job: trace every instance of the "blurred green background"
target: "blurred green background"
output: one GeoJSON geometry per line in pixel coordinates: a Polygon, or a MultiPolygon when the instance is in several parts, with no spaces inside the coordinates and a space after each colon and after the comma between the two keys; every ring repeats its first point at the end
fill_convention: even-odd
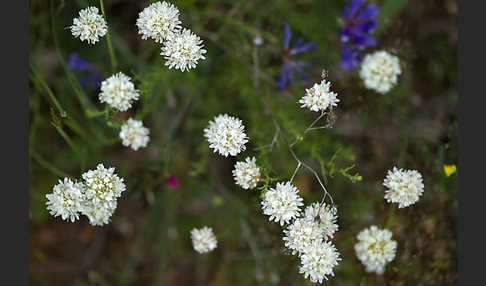
{"type": "MultiPolygon", "coordinates": [[[[314,285],[298,273],[299,260],[284,251],[281,228],[263,215],[260,206],[260,192],[267,186],[291,177],[297,164],[284,143],[300,137],[317,114],[300,108],[297,102],[311,84],[296,79],[292,87],[282,92],[274,90],[282,66],[283,22],[288,21],[295,41],[299,35],[320,45],[316,50],[297,55],[299,59],[313,61],[313,66],[306,68],[312,82],[319,82],[322,69],[326,70],[340,101],[334,113],[336,118],[333,128],[310,132],[294,147],[297,155],[319,172],[338,207],[339,229],[333,240],[343,259],[326,285],[457,285],[457,173],[447,177],[443,168],[445,164],[457,164],[457,0],[374,0],[379,6],[378,48],[392,52],[401,58],[403,72],[396,87],[384,96],[365,89],[356,71],[350,73],[341,71],[338,29],[343,22],[342,13],[346,1],[332,0],[259,1],[199,0],[171,1],[180,9],[182,22],[202,38],[208,54],[195,70],[183,73],[168,69],[159,53],[160,46],[139,37],[135,22],[139,13],[150,1],[104,0],[105,9],[118,67],[113,69],[105,38],[93,46],[74,38],[68,29],[80,9],[100,5],[98,1],[30,0],[30,212],[30,279],[32,285],[314,285]],[[93,228],[86,219],[71,223],[50,216],[45,207],[45,197],[61,177],[78,176],[98,163],[114,166],[127,185],[109,225],[93,228]],[[366,273],[354,253],[357,232],[372,224],[385,227],[391,205],[385,202],[382,181],[392,166],[419,170],[424,177],[425,193],[415,205],[395,212],[390,228],[398,244],[397,255],[382,277],[366,273]],[[92,112],[104,109],[92,88],[79,85],[85,73],[70,70],[65,64],[72,51],[95,64],[104,78],[120,70],[132,77],[142,97],[130,111],[103,117],[92,112]],[[203,136],[203,130],[211,119],[222,112],[242,118],[250,139],[246,150],[233,159],[213,154],[203,136]],[[231,173],[234,162],[255,155],[266,180],[259,190],[244,191],[235,185],[231,173]],[[151,143],[137,152],[122,146],[118,138],[118,123],[132,116],[142,120],[150,130],[151,143]],[[190,245],[190,229],[210,225],[218,238],[218,249],[206,255],[197,254],[190,245]],[[282,129],[274,149],[254,149],[270,143],[276,132],[272,117],[282,129]],[[164,182],[173,173],[181,184],[173,189],[164,182]],[[259,35],[264,43],[257,47],[252,41],[259,35]]],[[[322,190],[311,173],[302,168],[293,179],[307,205],[322,198],[322,190]]]]}

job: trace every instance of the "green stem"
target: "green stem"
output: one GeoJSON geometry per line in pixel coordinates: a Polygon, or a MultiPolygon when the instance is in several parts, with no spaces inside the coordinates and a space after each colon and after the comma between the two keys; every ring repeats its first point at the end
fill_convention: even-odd
{"type": "MultiPolygon", "coordinates": [[[[117,70],[117,61],[113,47],[109,30],[108,31],[106,37],[106,38],[108,49],[110,56],[111,64],[112,68],[112,72],[116,72],[117,70]]],[[[105,21],[107,21],[107,19],[104,7],[103,0],[100,0],[100,5],[103,17],[104,17],[105,21]]]]}
{"type": "Polygon", "coordinates": [[[36,161],[38,163],[43,167],[48,170],[52,173],[58,176],[63,177],[67,177],[73,179],[75,179],[66,173],[60,170],[56,167],[40,156],[36,151],[32,150],[30,150],[30,156],[32,156],[36,161]]]}
{"type": "Polygon", "coordinates": [[[388,213],[386,222],[385,227],[387,229],[389,229],[393,221],[393,219],[395,215],[396,207],[397,209],[396,204],[392,204],[390,208],[388,213]]]}

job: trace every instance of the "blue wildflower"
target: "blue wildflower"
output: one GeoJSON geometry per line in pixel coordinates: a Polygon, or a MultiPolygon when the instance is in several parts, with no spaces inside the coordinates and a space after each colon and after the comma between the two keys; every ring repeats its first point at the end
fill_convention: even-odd
{"type": "Polygon", "coordinates": [[[362,60],[362,56],[359,52],[368,47],[372,47],[377,45],[377,40],[370,34],[375,30],[378,23],[377,17],[379,13],[379,8],[377,4],[371,3],[363,8],[364,4],[366,0],[351,0],[344,8],[345,27],[340,29],[341,53],[341,68],[347,71],[350,71],[356,68],[362,60]]]}
{"type": "Polygon", "coordinates": [[[84,60],[76,53],[69,54],[67,64],[70,69],[80,71],[88,71],[89,74],[82,78],[80,82],[81,86],[84,87],[91,85],[93,90],[96,91],[99,89],[103,80],[104,79],[99,71],[94,64],[84,60]]]}
{"type": "Polygon", "coordinates": [[[315,49],[318,45],[317,43],[309,42],[306,43],[302,37],[299,37],[292,47],[290,47],[290,42],[292,34],[288,23],[284,21],[284,43],[283,64],[281,70],[279,79],[277,83],[277,90],[281,91],[285,88],[291,86],[293,81],[292,69],[294,69],[303,80],[309,81],[309,76],[303,71],[303,67],[310,66],[310,62],[298,61],[294,61],[291,57],[296,54],[315,49]]]}

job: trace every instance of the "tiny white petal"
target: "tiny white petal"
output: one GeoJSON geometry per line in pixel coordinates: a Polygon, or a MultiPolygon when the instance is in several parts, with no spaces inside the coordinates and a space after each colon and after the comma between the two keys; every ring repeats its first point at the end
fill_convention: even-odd
{"type": "Polygon", "coordinates": [[[337,103],[341,100],[337,99],[337,94],[331,91],[330,90],[330,83],[324,79],[318,84],[314,84],[312,88],[306,90],[306,95],[302,97],[299,101],[302,105],[301,104],[302,109],[304,107],[316,112],[323,111],[332,106],[337,106],[337,103]]]}
{"type": "Polygon", "coordinates": [[[163,41],[173,37],[176,32],[181,28],[181,22],[179,19],[179,10],[174,5],[164,1],[160,2],[156,2],[150,5],[140,12],[136,24],[139,30],[138,33],[142,35],[142,39],[146,39],[150,38],[159,43],[163,43],[163,41]]]}
{"type": "Polygon", "coordinates": [[[166,59],[165,65],[171,69],[173,68],[181,70],[183,72],[195,68],[199,59],[205,59],[204,55],[207,51],[203,47],[202,40],[188,29],[184,29],[177,32],[170,38],[161,49],[161,55],[166,59]]]}
{"type": "Polygon", "coordinates": [[[245,161],[237,162],[236,161],[235,168],[232,172],[235,180],[235,183],[244,189],[252,189],[256,187],[260,179],[260,170],[257,166],[255,157],[251,158],[247,157],[245,161]]]}
{"type": "Polygon", "coordinates": [[[338,261],[340,261],[339,253],[335,247],[330,241],[314,240],[304,251],[301,256],[301,266],[299,270],[300,273],[303,273],[305,278],[309,278],[311,282],[318,283],[322,283],[323,279],[327,280],[328,275],[334,276],[334,267],[338,265],[338,261]]]}
{"type": "Polygon", "coordinates": [[[303,200],[298,194],[299,190],[289,182],[283,183],[277,183],[276,188],[271,188],[267,191],[265,193],[263,201],[261,202],[263,211],[265,215],[270,215],[269,220],[274,221],[278,223],[282,226],[287,223],[291,220],[295,218],[300,216],[300,207],[303,205],[302,200],[303,200]]]}

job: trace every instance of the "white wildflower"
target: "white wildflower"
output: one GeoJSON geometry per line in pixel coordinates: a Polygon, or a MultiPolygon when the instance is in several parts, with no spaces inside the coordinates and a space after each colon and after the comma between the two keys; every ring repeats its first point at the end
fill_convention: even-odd
{"type": "Polygon", "coordinates": [[[323,79],[319,84],[315,83],[312,88],[306,89],[306,95],[302,97],[298,102],[302,104],[301,107],[305,107],[313,111],[323,111],[332,106],[336,106],[339,101],[336,93],[330,91],[330,82],[323,79]]]}
{"type": "Polygon", "coordinates": [[[386,229],[380,229],[374,225],[369,228],[364,229],[357,235],[358,243],[356,243],[354,247],[357,257],[365,266],[367,272],[374,272],[381,275],[384,272],[385,266],[395,258],[397,243],[396,241],[391,240],[392,232],[386,229]]]}
{"type": "Polygon", "coordinates": [[[87,200],[83,206],[82,213],[87,216],[91,225],[96,226],[101,226],[110,222],[110,219],[115,210],[117,206],[117,201],[115,200],[110,201],[106,201],[102,203],[98,203],[96,204],[91,201],[87,200]]]}
{"type": "Polygon", "coordinates": [[[204,55],[207,51],[203,47],[203,41],[195,34],[188,29],[184,29],[178,32],[166,42],[162,48],[161,54],[166,60],[165,65],[172,69],[172,68],[179,69],[183,72],[195,68],[199,59],[205,59],[204,55]]]}
{"type": "Polygon", "coordinates": [[[325,203],[320,203],[316,202],[306,207],[304,217],[308,220],[316,221],[321,229],[323,230],[326,239],[333,238],[334,233],[338,230],[338,224],[336,223],[337,217],[337,211],[336,207],[334,207],[325,203]]]}
{"type": "Polygon", "coordinates": [[[200,253],[205,253],[209,252],[213,250],[217,247],[217,240],[212,230],[212,228],[205,226],[203,228],[199,229],[195,229],[191,230],[191,237],[193,246],[196,251],[200,253]]]}
{"type": "Polygon", "coordinates": [[[214,120],[209,122],[209,126],[204,131],[204,135],[210,144],[209,147],[213,149],[215,153],[217,152],[221,155],[227,157],[228,155],[235,156],[242,151],[246,150],[245,144],[249,141],[244,131],[244,127],[240,119],[223,114],[215,117],[214,120]]]}
{"type": "Polygon", "coordinates": [[[248,157],[244,161],[236,162],[235,168],[232,172],[235,180],[235,183],[240,186],[244,189],[252,189],[256,187],[260,179],[260,170],[257,166],[255,157],[252,158],[248,157]]]}
{"type": "Polygon", "coordinates": [[[122,126],[120,131],[119,136],[122,140],[122,144],[125,146],[129,146],[135,151],[142,147],[146,147],[150,140],[149,135],[149,129],[143,126],[142,121],[129,118],[122,126]]]}
{"type": "Polygon", "coordinates": [[[121,196],[122,192],[125,191],[126,187],[123,181],[123,178],[119,178],[118,175],[114,174],[114,168],[105,168],[103,164],[99,164],[95,170],[90,170],[82,174],[85,186],[86,201],[83,207],[83,212],[90,220],[93,225],[100,225],[108,223],[110,218],[117,206],[117,198],[121,196]]]}
{"type": "Polygon", "coordinates": [[[277,183],[276,188],[271,188],[265,192],[263,201],[261,203],[264,214],[270,216],[269,220],[272,221],[279,222],[281,226],[287,223],[292,219],[300,216],[300,206],[303,206],[302,199],[298,194],[299,190],[289,182],[284,183],[277,183]]]}
{"type": "Polygon", "coordinates": [[[285,243],[285,247],[292,250],[292,254],[301,253],[315,240],[322,240],[324,236],[323,228],[319,227],[317,222],[303,218],[298,218],[284,230],[284,235],[283,239],[285,243]]]}
{"type": "Polygon", "coordinates": [[[177,31],[181,28],[181,22],[179,19],[179,12],[178,8],[167,2],[164,1],[160,2],[156,2],[150,5],[140,12],[136,23],[143,40],[150,38],[156,42],[161,44],[165,40],[172,38],[177,31]]]}
{"type": "Polygon", "coordinates": [[[397,169],[395,166],[392,171],[389,170],[385,179],[384,180],[383,185],[388,188],[385,192],[385,198],[387,202],[398,203],[400,208],[406,207],[415,203],[419,200],[419,198],[423,193],[424,189],[424,185],[422,181],[422,176],[418,171],[414,170],[409,170],[397,169]]]}
{"type": "Polygon", "coordinates": [[[315,240],[307,247],[300,257],[301,261],[301,265],[299,271],[301,273],[303,273],[305,278],[309,278],[311,282],[318,283],[322,283],[323,279],[327,280],[328,275],[334,276],[334,267],[338,265],[338,261],[340,261],[339,253],[333,244],[329,241],[315,240]]]}
{"type": "Polygon", "coordinates": [[[103,17],[98,14],[98,8],[94,7],[87,7],[79,12],[79,17],[73,19],[73,25],[69,27],[74,37],[79,37],[82,42],[86,40],[89,44],[93,44],[99,41],[99,38],[104,36],[107,32],[107,24],[103,17]]]}
{"type": "Polygon", "coordinates": [[[126,111],[132,106],[132,102],[138,100],[139,96],[138,92],[135,88],[133,83],[131,82],[131,78],[121,72],[120,72],[104,80],[101,84],[101,93],[99,94],[99,98],[100,102],[104,103],[105,102],[112,107],[121,111],[126,111]]]}
{"type": "Polygon", "coordinates": [[[401,69],[399,59],[395,56],[385,51],[376,51],[376,52],[366,55],[361,65],[360,74],[361,79],[363,80],[366,88],[374,90],[379,93],[384,94],[391,90],[396,85],[398,77],[401,73],[401,69]]]}
{"type": "Polygon", "coordinates": [[[59,180],[58,184],[53,187],[53,191],[51,194],[47,194],[46,197],[49,200],[46,202],[47,208],[54,217],[60,216],[64,220],[69,220],[73,222],[79,219],[79,213],[81,210],[85,195],[84,194],[84,187],[83,183],[79,182],[74,182],[65,177],[63,181],[59,180]]]}

